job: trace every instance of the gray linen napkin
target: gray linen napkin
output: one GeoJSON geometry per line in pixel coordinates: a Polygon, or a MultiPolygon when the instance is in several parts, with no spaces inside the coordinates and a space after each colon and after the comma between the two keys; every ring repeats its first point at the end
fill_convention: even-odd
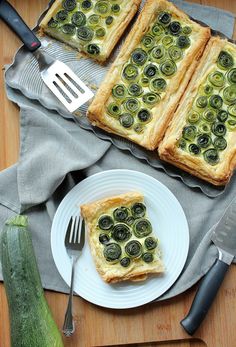
{"type": "MultiPolygon", "coordinates": [[[[211,266],[217,254],[217,250],[210,241],[211,230],[235,195],[236,177],[234,176],[224,193],[217,198],[213,199],[208,198],[198,190],[188,188],[180,181],[167,176],[164,172],[152,168],[144,161],[134,158],[131,154],[119,150],[108,142],[98,139],[94,134],[80,128],[71,120],[63,118],[55,112],[47,110],[36,101],[29,100],[18,91],[7,87],[8,97],[19,105],[21,109],[20,116],[21,145],[19,162],[10,168],[0,172],[0,231],[6,218],[20,212],[25,212],[29,217],[34,246],[44,288],[68,293],[68,288],[59,274],[54,264],[50,247],[50,230],[53,217],[61,200],[72,187],[85,177],[104,170],[123,168],[135,170],[145,173],[155,178],[167,186],[175,195],[184,209],[190,227],[190,248],[188,258],[182,274],[173,286],[162,298],[170,298],[184,291],[193,285],[211,266]]],[[[207,21],[205,22],[230,37],[232,36],[234,19],[231,14],[213,8],[203,7],[193,4],[188,4],[181,1],[173,1],[196,19],[207,21]]]]}

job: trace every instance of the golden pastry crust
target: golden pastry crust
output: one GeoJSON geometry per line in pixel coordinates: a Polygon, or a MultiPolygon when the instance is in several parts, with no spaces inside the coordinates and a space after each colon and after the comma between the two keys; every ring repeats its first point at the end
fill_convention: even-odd
{"type": "Polygon", "coordinates": [[[88,110],[88,117],[92,124],[101,128],[109,132],[114,133],[127,138],[150,150],[155,149],[158,145],[162,138],[179,100],[183,93],[196,67],[203,50],[210,36],[210,29],[201,26],[193,21],[184,13],[172,4],[165,0],[155,1],[157,0],[147,0],[142,11],[127,38],[119,54],[105,78],[88,110]],[[177,73],[171,79],[164,96],[158,104],[152,108],[153,118],[151,122],[145,125],[145,130],[140,134],[136,133],[133,129],[128,129],[121,126],[118,121],[106,114],[106,105],[110,97],[113,86],[119,82],[123,65],[128,61],[132,51],[136,48],[144,34],[148,31],[150,27],[157,15],[160,11],[167,11],[173,14],[175,18],[186,25],[191,25],[192,29],[191,37],[193,42],[188,50],[186,50],[185,56],[179,64],[177,73]]]}
{"type": "Polygon", "coordinates": [[[156,256],[152,263],[145,263],[139,259],[133,262],[128,268],[123,267],[118,263],[111,265],[105,259],[103,255],[103,250],[104,246],[99,242],[98,237],[100,232],[97,228],[97,221],[100,215],[108,213],[108,211],[122,206],[128,207],[137,202],[143,202],[144,198],[142,194],[138,192],[129,192],[121,195],[106,198],[87,204],[80,206],[81,214],[85,221],[88,233],[88,238],[92,256],[95,262],[96,268],[104,281],[108,283],[114,283],[127,280],[138,281],[142,281],[146,279],[148,274],[158,274],[164,272],[164,267],[159,255],[156,256]]]}
{"type": "Polygon", "coordinates": [[[225,185],[229,180],[236,166],[236,131],[227,132],[227,147],[220,155],[220,159],[219,163],[213,166],[209,165],[202,157],[196,157],[181,149],[176,145],[182,135],[182,130],[186,122],[186,115],[191,108],[194,99],[197,94],[199,87],[206,76],[213,68],[216,63],[220,51],[225,49],[231,52],[236,60],[236,46],[230,43],[226,40],[223,40],[218,37],[213,37],[210,40],[205,50],[199,65],[195,72],[185,93],[182,98],[163,140],[158,149],[159,154],[161,159],[166,161],[189,172],[194,175],[213,184],[218,186],[225,185]]]}
{"type": "MultiPolygon", "coordinates": [[[[124,5],[120,14],[116,18],[114,25],[109,29],[109,33],[103,42],[102,40],[101,50],[100,55],[92,57],[95,60],[100,63],[104,63],[110,55],[115,46],[121,37],[126,28],[136,13],[142,0],[130,0],[128,1],[124,1],[124,5]]],[[[51,18],[55,15],[58,10],[62,5],[63,0],[56,0],[50,8],[40,24],[40,27],[42,32],[59,40],[80,51],[81,47],[79,40],[68,40],[68,38],[63,36],[59,33],[58,34],[54,31],[49,28],[47,24],[51,18]]],[[[91,57],[91,56],[82,51],[83,55],[91,57]]]]}

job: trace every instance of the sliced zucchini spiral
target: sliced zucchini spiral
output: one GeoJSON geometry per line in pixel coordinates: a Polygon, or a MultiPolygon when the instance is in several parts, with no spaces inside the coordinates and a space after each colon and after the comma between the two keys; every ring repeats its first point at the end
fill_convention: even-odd
{"type": "Polygon", "coordinates": [[[230,69],[234,64],[234,60],[232,56],[232,55],[225,51],[221,51],[218,57],[217,62],[218,67],[224,70],[230,69]]]}
{"type": "Polygon", "coordinates": [[[134,117],[131,114],[127,113],[123,113],[125,114],[121,114],[119,118],[120,123],[123,127],[128,128],[129,128],[133,125],[134,121],[134,117]]]}
{"type": "Polygon", "coordinates": [[[136,237],[139,238],[145,237],[149,235],[152,231],[152,226],[148,219],[142,218],[137,220],[136,220],[133,226],[133,230],[136,237]]]}
{"type": "Polygon", "coordinates": [[[62,3],[63,8],[68,11],[73,11],[76,7],[77,3],[76,0],[64,0],[62,3]]]}
{"type": "Polygon", "coordinates": [[[114,240],[118,242],[124,242],[130,239],[131,235],[132,235],[130,230],[128,226],[126,224],[120,223],[114,226],[112,230],[111,235],[114,240]]]}
{"type": "Polygon", "coordinates": [[[175,62],[169,59],[165,60],[160,66],[160,70],[165,76],[169,77],[173,75],[177,70],[177,66],[176,66],[175,62]]]}
{"type": "Polygon", "coordinates": [[[131,258],[137,258],[141,256],[142,252],[142,246],[140,242],[136,240],[130,240],[125,246],[125,251],[127,255],[131,258]]]}
{"type": "Polygon", "coordinates": [[[98,225],[100,229],[105,230],[109,230],[113,227],[114,223],[114,222],[111,216],[107,215],[103,215],[99,218],[98,223],[98,225]]]}
{"type": "Polygon", "coordinates": [[[79,28],[78,26],[77,33],[77,37],[82,41],[90,41],[92,40],[94,35],[94,31],[90,28],[86,26],[80,26],[79,28]]]}
{"type": "Polygon", "coordinates": [[[86,17],[84,13],[80,11],[78,11],[74,13],[73,14],[71,18],[72,23],[76,26],[78,27],[83,26],[86,24],[86,17]]]}
{"type": "Polygon", "coordinates": [[[144,65],[148,58],[148,56],[147,52],[140,48],[138,48],[134,50],[131,55],[131,60],[133,63],[142,66],[140,65],[144,65]]]}
{"type": "Polygon", "coordinates": [[[137,203],[133,204],[131,208],[131,212],[134,218],[141,218],[145,216],[146,212],[146,206],[142,203],[137,203]]]}
{"type": "Polygon", "coordinates": [[[206,150],[203,154],[205,161],[209,164],[213,166],[217,164],[219,162],[219,158],[218,151],[215,149],[211,148],[211,149],[206,150]]]}
{"type": "Polygon", "coordinates": [[[120,255],[121,257],[122,251],[120,245],[116,243],[111,243],[107,245],[105,245],[103,252],[105,259],[109,262],[115,262],[119,261],[120,255]]]}
{"type": "Polygon", "coordinates": [[[116,221],[120,222],[124,222],[127,218],[129,213],[127,208],[125,207],[119,207],[121,208],[116,208],[113,212],[113,216],[116,221]]]}
{"type": "Polygon", "coordinates": [[[149,250],[152,250],[156,248],[158,244],[157,240],[153,237],[149,236],[151,237],[147,237],[144,242],[145,247],[149,250]]]}
{"type": "Polygon", "coordinates": [[[142,260],[147,263],[151,263],[154,259],[154,258],[153,254],[149,252],[145,252],[142,256],[142,260]]]}
{"type": "Polygon", "coordinates": [[[120,265],[124,267],[128,267],[130,265],[131,261],[129,257],[125,257],[120,260],[120,265]]]}

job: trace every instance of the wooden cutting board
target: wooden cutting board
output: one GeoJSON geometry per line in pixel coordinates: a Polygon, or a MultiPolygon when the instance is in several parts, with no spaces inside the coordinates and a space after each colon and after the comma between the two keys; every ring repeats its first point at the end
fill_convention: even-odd
{"type": "MultiPolygon", "coordinates": [[[[160,303],[150,304],[140,308],[119,311],[106,309],[95,306],[77,297],[74,299],[77,325],[75,335],[71,338],[64,339],[65,347],[119,346],[142,347],[201,347],[205,346],[212,347],[236,347],[236,287],[235,283],[236,273],[236,266],[231,266],[212,308],[203,324],[194,337],[190,337],[184,332],[179,323],[188,311],[195,293],[197,286],[176,298],[160,303]]],[[[19,108],[6,98],[4,87],[4,65],[10,63],[17,49],[21,43],[1,21],[0,26],[0,63],[2,70],[0,77],[0,103],[1,107],[0,118],[0,171],[17,162],[19,146],[19,108]]],[[[46,7],[48,0],[11,0],[11,2],[30,26],[34,26],[39,15],[46,7]]],[[[10,347],[9,322],[7,303],[4,286],[0,283],[0,347],[10,347]]],[[[62,327],[67,301],[67,295],[46,291],[46,296],[58,326],[62,327]]],[[[188,0],[199,4],[214,6],[236,13],[236,0],[188,0]]]]}

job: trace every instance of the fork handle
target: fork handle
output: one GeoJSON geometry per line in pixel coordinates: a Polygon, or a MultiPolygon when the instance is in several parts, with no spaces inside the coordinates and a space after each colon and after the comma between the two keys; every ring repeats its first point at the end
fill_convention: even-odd
{"type": "Polygon", "coordinates": [[[72,312],[74,311],[72,310],[73,304],[73,295],[74,289],[73,291],[74,285],[74,274],[75,264],[77,260],[77,257],[73,257],[72,269],[71,276],[71,281],[70,290],[67,308],[64,321],[63,327],[63,331],[64,335],[68,337],[72,335],[73,334],[75,330],[75,326],[72,312]]]}
{"type": "Polygon", "coordinates": [[[12,5],[5,0],[0,0],[0,16],[3,20],[16,34],[25,45],[28,49],[29,51],[33,52],[38,49],[41,45],[41,43],[32,31],[25,23],[21,17],[17,12],[12,6],[12,5]]]}

